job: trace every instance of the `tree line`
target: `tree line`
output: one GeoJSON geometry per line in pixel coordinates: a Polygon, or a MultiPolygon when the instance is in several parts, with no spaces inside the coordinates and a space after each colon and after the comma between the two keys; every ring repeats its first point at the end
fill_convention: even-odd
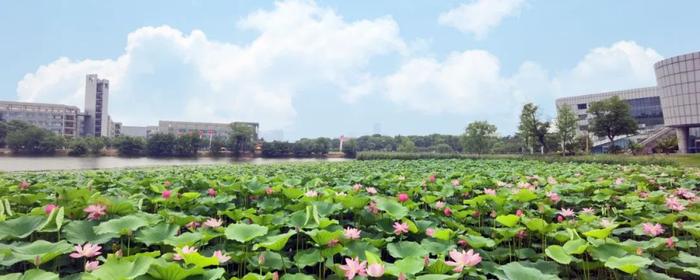
{"type": "MultiPolygon", "coordinates": [[[[518,131],[513,135],[499,136],[496,126],[486,121],[474,121],[469,123],[461,135],[434,134],[422,136],[405,136],[367,135],[343,141],[342,151],[348,157],[355,157],[356,153],[364,151],[443,153],[495,154],[544,153],[559,152],[565,155],[590,151],[593,140],[586,134],[577,134],[577,117],[569,106],[557,107],[557,117],[552,121],[542,120],[537,104],[529,103],[524,105],[521,111],[518,131]]],[[[198,151],[205,150],[216,156],[226,152],[236,156],[254,153],[257,142],[253,128],[243,124],[231,124],[231,131],[227,137],[202,138],[195,134],[176,135],[163,133],[156,133],[146,138],[122,136],[111,139],[101,137],[63,138],[49,131],[18,121],[0,122],[0,146],[6,146],[16,153],[37,154],[49,154],[60,148],[68,149],[71,155],[99,154],[103,148],[115,148],[122,156],[196,156],[198,151]]],[[[591,103],[587,112],[592,116],[589,120],[588,132],[599,137],[606,137],[612,144],[618,136],[636,134],[639,126],[631,115],[629,104],[616,96],[608,99],[591,103]]],[[[279,141],[261,142],[261,152],[263,157],[321,157],[340,147],[340,139],[321,137],[312,139],[305,138],[292,142],[279,141]]],[[[675,139],[665,139],[658,144],[666,151],[672,150],[675,139]]],[[[611,144],[609,151],[613,152],[620,149],[611,144]]],[[[638,144],[632,143],[631,148],[638,148],[638,144]]]]}

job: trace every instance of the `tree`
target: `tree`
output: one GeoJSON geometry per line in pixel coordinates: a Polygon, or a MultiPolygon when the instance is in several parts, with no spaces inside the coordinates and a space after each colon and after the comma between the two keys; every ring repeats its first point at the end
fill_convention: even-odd
{"type": "Polygon", "coordinates": [[[432,146],[433,150],[438,153],[454,153],[454,151],[451,146],[445,143],[441,143],[443,144],[438,144],[434,146],[432,146]]]}
{"type": "Polygon", "coordinates": [[[496,140],[496,134],[497,129],[495,125],[490,124],[486,121],[474,121],[469,124],[465,130],[465,134],[463,136],[463,145],[464,151],[471,153],[475,153],[479,155],[491,152],[496,140]]]}
{"type": "Polygon", "coordinates": [[[174,154],[178,156],[196,156],[201,142],[201,138],[197,134],[193,133],[188,133],[190,134],[186,134],[178,136],[175,142],[175,147],[174,154]]]}
{"type": "Polygon", "coordinates": [[[126,156],[138,156],[143,154],[146,149],[146,143],[144,139],[140,137],[123,136],[119,136],[113,140],[113,145],[118,151],[119,155],[126,156]]]}
{"type": "Polygon", "coordinates": [[[231,131],[229,134],[229,147],[233,155],[237,157],[243,152],[253,152],[254,150],[255,133],[253,128],[249,125],[238,123],[231,123],[231,131]]]}
{"type": "Polygon", "coordinates": [[[71,156],[81,156],[86,155],[89,151],[89,147],[87,143],[87,139],[81,138],[74,138],[69,140],[69,150],[68,154],[71,156]]]}
{"type": "Polygon", "coordinates": [[[357,140],[355,139],[351,139],[344,141],[342,151],[345,155],[345,157],[352,158],[356,157],[357,151],[357,140]]]}
{"type": "Polygon", "coordinates": [[[87,137],[83,139],[85,139],[85,143],[90,153],[98,155],[101,153],[102,149],[106,147],[108,145],[109,139],[104,137],[87,137]]]}
{"type": "Polygon", "coordinates": [[[146,149],[148,156],[171,156],[175,154],[175,149],[177,137],[173,134],[167,133],[156,133],[149,136],[147,140],[146,149]]]}
{"type": "Polygon", "coordinates": [[[411,153],[416,151],[416,146],[412,140],[408,137],[401,137],[400,143],[398,144],[397,149],[398,152],[411,153]]]}
{"type": "Polygon", "coordinates": [[[635,134],[637,131],[638,127],[637,123],[630,113],[630,108],[629,104],[619,98],[619,97],[615,96],[607,99],[591,103],[588,112],[593,115],[589,128],[596,136],[602,137],[606,137],[610,140],[611,147],[610,151],[614,151],[614,140],[616,136],[635,134]]]}
{"type": "Polygon", "coordinates": [[[5,140],[7,145],[13,152],[17,153],[40,154],[51,154],[55,152],[55,150],[63,146],[63,138],[58,136],[52,132],[32,125],[29,125],[18,130],[16,127],[11,127],[11,129],[7,135],[5,140]]]}
{"type": "Polygon", "coordinates": [[[541,148],[541,153],[543,154],[546,147],[546,136],[550,125],[549,122],[543,122],[539,120],[537,115],[538,107],[532,103],[528,103],[523,106],[520,118],[519,132],[523,137],[527,146],[530,150],[530,153],[533,153],[535,141],[539,143],[541,148]]]}
{"type": "Polygon", "coordinates": [[[224,148],[226,144],[225,142],[225,138],[217,136],[212,138],[210,143],[209,150],[212,156],[218,156],[221,154],[222,148],[224,148]]]}
{"type": "Polygon", "coordinates": [[[557,113],[556,126],[557,130],[557,137],[561,145],[562,155],[565,155],[567,150],[571,150],[570,149],[576,137],[576,131],[577,119],[575,115],[571,109],[569,105],[559,106],[557,113]]]}

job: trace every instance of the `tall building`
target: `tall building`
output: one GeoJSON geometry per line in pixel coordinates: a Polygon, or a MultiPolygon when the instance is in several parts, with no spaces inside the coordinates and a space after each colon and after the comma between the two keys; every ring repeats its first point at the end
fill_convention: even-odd
{"type": "Polygon", "coordinates": [[[198,135],[203,138],[216,137],[228,137],[228,135],[231,130],[230,124],[226,123],[217,123],[195,122],[173,121],[161,120],[158,124],[158,132],[163,133],[168,133],[178,135],[191,134],[193,133],[198,135]]]}
{"type": "Polygon", "coordinates": [[[24,102],[0,101],[0,121],[9,121],[16,120],[26,122],[31,124],[51,131],[59,135],[70,137],[76,137],[82,135],[83,121],[84,115],[80,113],[79,107],[57,104],[36,103],[24,102]]]}
{"type": "MultiPolygon", "coordinates": [[[[678,139],[679,153],[700,152],[700,52],[695,52],[665,59],[655,63],[654,68],[658,85],[651,87],[616,91],[561,98],[556,100],[556,106],[570,106],[579,117],[578,128],[579,133],[586,133],[590,116],[586,113],[591,102],[598,101],[616,96],[626,101],[630,106],[632,115],[640,125],[640,135],[635,136],[644,143],[675,133],[678,139]]],[[[594,145],[605,145],[610,144],[604,139],[598,139],[594,145]]]]}
{"type": "Polygon", "coordinates": [[[85,101],[85,105],[84,110],[86,115],[85,124],[85,136],[99,136],[110,137],[114,135],[111,131],[112,126],[108,111],[109,97],[109,80],[105,79],[99,79],[97,74],[90,74],[86,76],[85,101]]]}

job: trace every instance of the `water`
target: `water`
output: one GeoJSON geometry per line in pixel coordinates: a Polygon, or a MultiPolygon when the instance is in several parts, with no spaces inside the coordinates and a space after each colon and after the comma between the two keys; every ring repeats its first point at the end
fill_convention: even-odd
{"type": "Polygon", "coordinates": [[[0,157],[0,171],[33,171],[56,170],[97,169],[146,167],[163,166],[194,165],[229,164],[251,163],[252,164],[263,164],[293,162],[329,162],[346,161],[347,159],[340,158],[318,159],[311,158],[305,159],[267,159],[261,158],[247,159],[217,158],[202,157],[198,158],[148,158],[144,157],[140,158],[104,157],[0,157]]]}

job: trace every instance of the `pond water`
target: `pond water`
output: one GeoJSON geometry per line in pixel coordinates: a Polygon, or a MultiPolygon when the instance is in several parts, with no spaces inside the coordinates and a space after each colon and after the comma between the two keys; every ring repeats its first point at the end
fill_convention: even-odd
{"type": "Polygon", "coordinates": [[[339,158],[319,159],[311,158],[299,159],[293,158],[275,159],[255,158],[251,159],[215,158],[206,157],[194,158],[149,158],[145,157],[137,158],[110,157],[106,156],[104,157],[0,157],[0,171],[33,171],[56,170],[95,169],[118,168],[148,167],[161,166],[196,165],[227,164],[238,164],[242,163],[261,164],[296,162],[330,162],[345,161],[349,159],[339,158]]]}

